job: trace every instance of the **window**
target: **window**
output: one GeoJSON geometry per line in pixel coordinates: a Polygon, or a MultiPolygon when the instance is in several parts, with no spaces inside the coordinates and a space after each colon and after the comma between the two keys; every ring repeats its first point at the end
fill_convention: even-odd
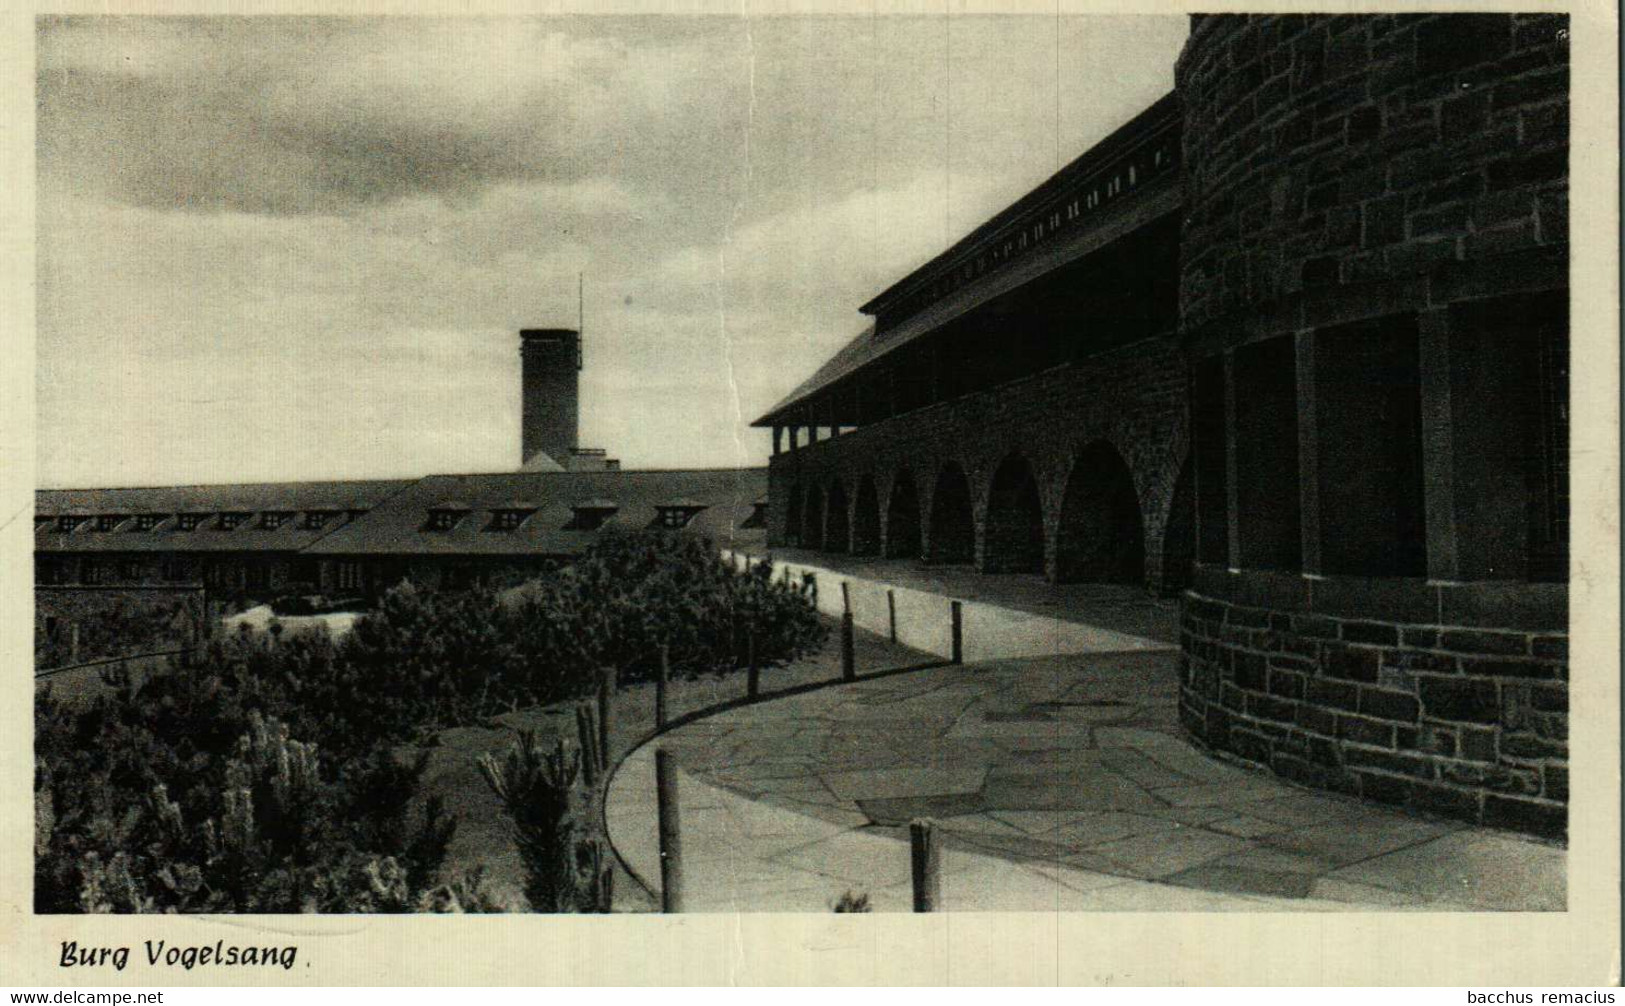
{"type": "Polygon", "coordinates": [[[1234,410],[1233,431],[1237,540],[1239,554],[1229,556],[1230,564],[1239,568],[1301,572],[1302,559],[1301,500],[1299,481],[1299,435],[1297,413],[1296,352],[1294,339],[1290,335],[1244,346],[1234,352],[1232,373],[1234,410]]]}
{"type": "Polygon", "coordinates": [[[271,580],[271,570],[268,563],[256,562],[248,565],[245,571],[245,580],[247,589],[261,591],[269,589],[271,580]]]}
{"type": "Polygon", "coordinates": [[[1318,452],[1320,573],[1377,577],[1422,577],[1427,572],[1418,328],[1415,315],[1396,315],[1320,330],[1314,336],[1315,421],[1318,452]]]}
{"type": "Polygon", "coordinates": [[[205,513],[184,513],[178,515],[176,525],[178,531],[195,531],[209,515],[205,513]]]}
{"type": "Polygon", "coordinates": [[[66,567],[62,561],[54,559],[42,559],[36,566],[36,578],[39,583],[48,585],[65,583],[68,579],[66,567]]]}
{"type": "Polygon", "coordinates": [[[233,530],[245,523],[252,514],[245,512],[227,512],[221,514],[217,525],[220,530],[227,531],[233,530]]]}
{"type": "Polygon", "coordinates": [[[127,518],[123,515],[111,514],[106,514],[95,517],[95,531],[103,533],[112,532],[127,518]]]}
{"type": "Polygon", "coordinates": [[[463,515],[463,510],[437,509],[430,511],[427,527],[429,531],[444,532],[453,530],[460,521],[463,515]]]}
{"type": "Polygon", "coordinates": [[[493,511],[492,529],[498,531],[511,531],[519,528],[533,511],[528,509],[499,509],[493,511]]]}
{"type": "Polygon", "coordinates": [[[337,564],[336,573],[337,587],[342,590],[363,590],[363,582],[362,569],[360,563],[355,561],[342,561],[337,564]]]}
{"type": "Polygon", "coordinates": [[[145,532],[155,530],[165,519],[164,515],[154,514],[142,514],[136,516],[134,525],[136,530],[145,532]]]}
{"type": "Polygon", "coordinates": [[[92,559],[87,559],[82,562],[81,569],[81,579],[84,584],[93,585],[102,583],[104,578],[104,571],[100,562],[92,559]]]}
{"type": "Polygon", "coordinates": [[[260,524],[261,529],[272,530],[279,528],[289,520],[292,516],[291,512],[269,511],[262,514],[260,524]]]}
{"type": "Polygon", "coordinates": [[[322,511],[307,511],[304,516],[302,527],[306,530],[319,530],[323,528],[327,521],[330,515],[326,512],[322,511]]]}
{"type": "Polygon", "coordinates": [[[160,574],[163,580],[169,582],[175,582],[184,581],[190,578],[190,571],[187,564],[183,560],[175,559],[167,559],[162,564],[160,574]]]}
{"type": "Polygon", "coordinates": [[[82,516],[70,515],[64,515],[57,518],[57,530],[61,533],[72,533],[86,518],[82,516]]]}
{"type": "Polygon", "coordinates": [[[657,508],[657,526],[668,529],[680,529],[686,527],[690,522],[705,507],[694,505],[686,505],[674,506],[661,506],[657,508]]]}
{"type": "Polygon", "coordinates": [[[605,499],[593,499],[573,505],[573,518],[565,527],[569,530],[597,530],[618,512],[618,504],[613,501],[605,499]]]}
{"type": "Polygon", "coordinates": [[[143,580],[145,575],[145,568],[139,560],[127,560],[120,563],[119,567],[120,577],[126,580],[143,580]]]}

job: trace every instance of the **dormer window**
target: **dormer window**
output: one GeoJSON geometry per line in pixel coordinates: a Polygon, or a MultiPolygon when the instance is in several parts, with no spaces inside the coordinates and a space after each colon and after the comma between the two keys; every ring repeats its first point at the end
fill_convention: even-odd
{"type": "Polygon", "coordinates": [[[267,530],[275,530],[282,526],[293,517],[292,512],[280,511],[267,511],[261,515],[260,528],[267,530]]]}
{"type": "Polygon", "coordinates": [[[60,533],[71,533],[82,523],[89,518],[81,515],[62,515],[57,518],[57,531],[60,533]]]}
{"type": "Polygon", "coordinates": [[[165,520],[165,515],[159,514],[139,514],[134,517],[134,527],[136,531],[149,532],[157,528],[165,520]]]}
{"type": "Polygon", "coordinates": [[[205,513],[182,513],[177,516],[176,528],[180,531],[195,531],[209,515],[205,513]]]}
{"type": "Polygon", "coordinates": [[[518,529],[537,508],[531,504],[516,504],[492,509],[493,518],[490,525],[490,529],[496,531],[512,531],[518,529]]]}
{"type": "Polygon", "coordinates": [[[679,500],[657,506],[656,527],[673,530],[685,528],[696,515],[708,507],[704,504],[689,500],[679,500]]]}
{"type": "Polygon", "coordinates": [[[222,512],[219,518],[217,526],[220,531],[231,531],[247,522],[252,515],[248,512],[222,512]]]}
{"type": "Polygon", "coordinates": [[[35,514],[35,527],[36,531],[41,531],[57,523],[58,518],[50,515],[35,514]]]}
{"type": "Polygon", "coordinates": [[[103,514],[96,517],[94,527],[97,532],[106,533],[115,531],[119,525],[128,519],[126,515],[110,514],[103,514]]]}
{"type": "Polygon", "coordinates": [[[323,528],[331,515],[328,511],[311,510],[305,512],[302,524],[304,530],[319,530],[323,528]]]}
{"type": "Polygon", "coordinates": [[[465,515],[469,512],[470,508],[462,503],[448,502],[431,508],[426,526],[427,530],[437,532],[448,532],[454,529],[465,515]]]}
{"type": "Polygon", "coordinates": [[[579,502],[572,506],[573,518],[566,527],[571,530],[596,530],[613,517],[619,511],[619,505],[614,501],[601,498],[596,498],[579,502]]]}

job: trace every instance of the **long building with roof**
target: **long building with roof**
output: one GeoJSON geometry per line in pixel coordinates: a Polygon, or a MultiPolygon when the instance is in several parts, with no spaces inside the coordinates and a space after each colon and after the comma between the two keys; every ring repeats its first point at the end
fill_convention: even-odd
{"type": "Polygon", "coordinates": [[[50,588],[203,587],[216,596],[266,600],[291,593],[364,598],[405,579],[439,588],[533,575],[580,554],[605,530],[657,528],[746,548],[764,541],[765,469],[625,470],[603,450],[578,446],[579,332],[540,328],[521,332],[522,430],[517,470],[491,474],[435,475],[415,479],[208,485],[142,488],[41,490],[36,493],[35,546],[37,584],[50,588]]]}

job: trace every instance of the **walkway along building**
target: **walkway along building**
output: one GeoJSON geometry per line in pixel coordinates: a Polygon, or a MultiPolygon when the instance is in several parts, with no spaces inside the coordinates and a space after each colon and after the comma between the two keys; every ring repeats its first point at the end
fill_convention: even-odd
{"type": "Polygon", "coordinates": [[[773,429],[768,528],[770,543],[1076,581],[1128,583],[1184,596],[1180,717],[1195,740],[1307,784],[1482,822],[1558,836],[1566,831],[1568,483],[1567,19],[1560,15],[1419,14],[1364,16],[1197,16],[1176,69],[1177,89],[973,233],[863,306],[874,324],[757,422],[773,429]]]}

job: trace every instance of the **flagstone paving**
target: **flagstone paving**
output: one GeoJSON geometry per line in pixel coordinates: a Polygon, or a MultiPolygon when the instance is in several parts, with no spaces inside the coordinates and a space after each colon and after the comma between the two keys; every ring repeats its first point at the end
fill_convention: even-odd
{"type": "Polygon", "coordinates": [[[845,684],[729,710],[665,734],[631,754],[612,780],[605,812],[610,838],[629,869],[653,891],[660,885],[653,775],[653,751],[667,749],[679,765],[686,907],[692,911],[826,911],[847,890],[868,895],[875,910],[910,910],[908,821],[933,818],[945,838],[943,898],[948,910],[1562,910],[1566,902],[1565,849],[1512,835],[1404,814],[1291,786],[1269,775],[1212,759],[1182,740],[1174,723],[1176,657],[1165,653],[1123,653],[1041,658],[932,669],[845,684]]]}

